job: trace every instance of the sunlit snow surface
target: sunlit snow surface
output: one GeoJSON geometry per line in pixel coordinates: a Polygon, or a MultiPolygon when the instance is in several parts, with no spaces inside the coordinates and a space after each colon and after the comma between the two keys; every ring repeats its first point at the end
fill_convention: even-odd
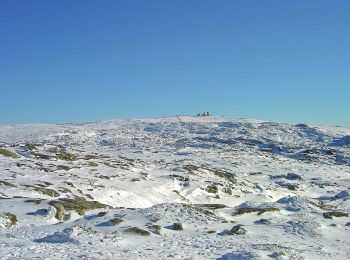
{"type": "Polygon", "coordinates": [[[350,129],[338,127],[315,127],[302,124],[292,125],[244,119],[229,119],[221,117],[180,117],[134,120],[120,120],[59,125],[22,125],[0,126],[0,148],[15,152],[20,158],[0,156],[0,259],[7,259],[131,259],[162,259],[166,258],[199,259],[345,259],[350,257],[350,195],[350,129]],[[88,210],[79,215],[76,211],[66,209],[62,222],[55,219],[56,209],[48,204],[53,201],[77,197],[107,205],[105,209],[88,210]],[[148,237],[126,232],[129,227],[137,227],[149,232],[148,237]],[[246,234],[230,234],[231,228],[240,224],[246,234]],[[76,156],[73,161],[58,159],[60,154],[72,154],[76,156]],[[13,227],[6,212],[16,216],[17,222],[13,227]],[[121,223],[113,225],[110,220],[117,217],[123,219],[121,223]],[[179,222],[184,230],[173,230],[172,225],[179,222]],[[337,216],[328,216],[335,212],[337,216]]]}

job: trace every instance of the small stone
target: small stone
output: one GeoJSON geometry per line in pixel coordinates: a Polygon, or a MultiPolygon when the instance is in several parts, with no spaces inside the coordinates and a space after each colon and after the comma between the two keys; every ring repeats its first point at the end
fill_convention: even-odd
{"type": "Polygon", "coordinates": [[[177,231],[183,230],[182,224],[180,223],[175,223],[172,225],[172,229],[174,230],[178,230],[177,231]]]}
{"type": "Polygon", "coordinates": [[[115,218],[114,218],[108,221],[114,226],[115,225],[117,225],[121,223],[125,221],[121,218],[117,217],[115,218]]]}
{"type": "Polygon", "coordinates": [[[98,217],[102,217],[107,215],[107,212],[102,212],[104,211],[100,212],[97,214],[98,217]]]}
{"type": "Polygon", "coordinates": [[[346,217],[350,216],[346,213],[338,211],[330,211],[332,212],[327,212],[323,213],[324,218],[328,219],[332,219],[334,217],[346,217]]]}
{"type": "Polygon", "coordinates": [[[237,224],[239,225],[234,226],[231,230],[226,233],[229,235],[241,235],[246,234],[246,230],[243,228],[241,224],[237,224]]]}
{"type": "Polygon", "coordinates": [[[300,175],[293,173],[288,173],[285,178],[285,179],[290,180],[300,180],[302,179],[300,175]]]}
{"type": "Polygon", "coordinates": [[[272,223],[270,220],[266,219],[261,219],[254,222],[256,224],[261,224],[268,225],[272,223]]]}

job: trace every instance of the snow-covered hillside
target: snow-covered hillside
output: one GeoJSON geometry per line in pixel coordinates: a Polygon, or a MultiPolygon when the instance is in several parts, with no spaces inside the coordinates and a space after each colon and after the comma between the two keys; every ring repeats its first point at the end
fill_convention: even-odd
{"type": "Polygon", "coordinates": [[[35,258],[64,259],[78,258],[87,259],[162,259],[166,258],[201,259],[345,259],[350,257],[350,129],[338,127],[313,127],[303,124],[293,125],[243,119],[229,119],[221,117],[196,117],[183,116],[156,119],[120,120],[59,125],[18,125],[0,126],[0,259],[31,259],[35,258]]]}

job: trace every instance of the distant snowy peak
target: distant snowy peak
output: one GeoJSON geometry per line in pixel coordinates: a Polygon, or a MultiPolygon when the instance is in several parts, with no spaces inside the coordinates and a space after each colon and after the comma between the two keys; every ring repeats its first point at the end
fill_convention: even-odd
{"type": "Polygon", "coordinates": [[[169,117],[149,119],[129,119],[111,120],[96,122],[92,122],[56,125],[45,125],[41,124],[0,126],[0,142],[7,143],[34,140],[41,140],[56,139],[79,142],[111,144],[122,139],[127,140],[131,138],[139,138],[147,140],[142,137],[153,138],[159,138],[168,137],[167,142],[171,139],[182,140],[184,143],[201,141],[206,141],[212,143],[232,144],[238,142],[249,144],[259,145],[263,147],[278,146],[284,150],[283,146],[296,147],[307,146],[336,146],[340,147],[349,146],[350,142],[350,129],[335,127],[311,127],[305,124],[290,125],[290,124],[269,122],[255,119],[229,118],[214,116],[197,117],[189,116],[177,116],[173,117],[169,117]]]}

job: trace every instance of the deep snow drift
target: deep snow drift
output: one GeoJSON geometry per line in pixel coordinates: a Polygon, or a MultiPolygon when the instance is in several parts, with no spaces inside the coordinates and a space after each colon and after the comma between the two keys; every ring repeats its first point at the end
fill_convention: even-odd
{"type": "Polygon", "coordinates": [[[304,124],[293,125],[242,119],[229,119],[221,117],[182,117],[136,120],[124,120],[58,125],[22,125],[0,126],[0,259],[60,258],[105,259],[145,258],[152,259],[174,258],[191,259],[343,259],[350,257],[350,145],[349,141],[350,129],[338,127],[311,127],[304,124]]]}

